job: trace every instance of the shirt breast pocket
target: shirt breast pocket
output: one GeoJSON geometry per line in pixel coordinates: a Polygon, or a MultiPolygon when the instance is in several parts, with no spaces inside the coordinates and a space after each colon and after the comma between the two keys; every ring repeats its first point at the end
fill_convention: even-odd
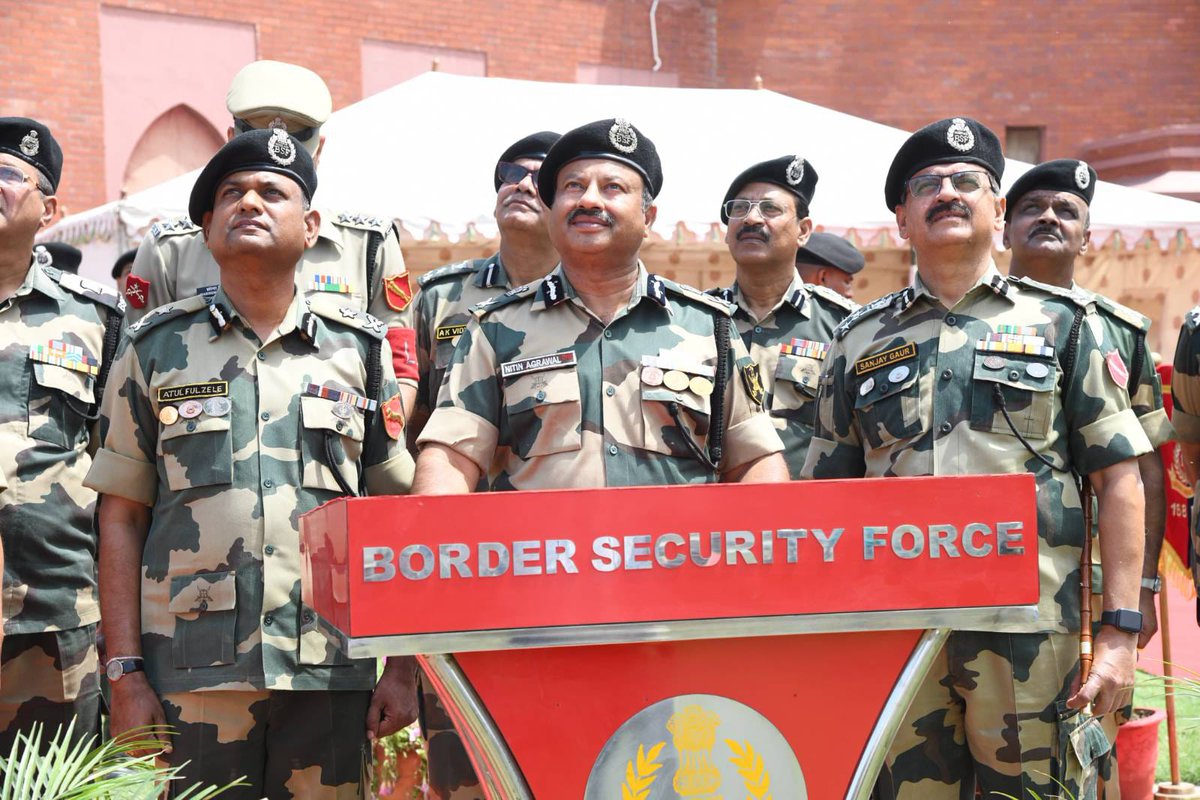
{"type": "Polygon", "coordinates": [[[643,448],[649,451],[677,457],[695,458],[694,454],[685,437],[690,436],[702,451],[706,448],[711,419],[710,395],[700,395],[687,388],[675,391],[665,386],[652,387],[643,382],[641,392],[641,404],[643,420],[643,448]],[[670,410],[675,407],[675,414],[670,410]]]}
{"type": "Polygon", "coordinates": [[[915,438],[923,432],[925,416],[922,411],[919,374],[915,360],[874,371],[861,378],[855,386],[855,412],[860,422],[862,434],[872,448],[882,448],[899,441],[915,438]]]}
{"type": "Polygon", "coordinates": [[[205,415],[192,419],[180,419],[161,428],[159,438],[159,452],[169,488],[174,491],[210,486],[231,484],[233,472],[231,414],[217,417],[205,415]]]}
{"type": "Polygon", "coordinates": [[[820,376],[821,364],[819,360],[807,357],[781,354],[776,367],[769,414],[774,417],[800,421],[811,426],[815,421],[815,400],[820,376]]]}
{"type": "Polygon", "coordinates": [[[575,367],[570,367],[523,374],[507,380],[504,389],[504,400],[511,437],[511,448],[521,459],[579,450],[581,445],[582,406],[577,372],[575,367]]]}
{"type": "Polygon", "coordinates": [[[28,433],[30,438],[47,442],[66,449],[72,449],[83,441],[90,421],[88,415],[94,400],[94,379],[85,373],[46,363],[34,362],[28,400],[28,433]]]}
{"type": "Polygon", "coordinates": [[[172,659],[176,668],[206,667],[234,663],[236,656],[236,575],[234,571],[172,576],[168,610],[175,618],[175,627],[172,639],[172,659]]]}
{"type": "Polygon", "coordinates": [[[1052,424],[1054,392],[1058,378],[1058,364],[1054,358],[1014,353],[993,353],[978,351],[975,357],[972,386],[970,427],[976,430],[1015,435],[1014,430],[1022,436],[1031,439],[1044,439],[1048,437],[1052,424]],[[1011,421],[1011,427],[1005,418],[1005,411],[1011,421]]]}
{"type": "Polygon", "coordinates": [[[354,488],[358,487],[358,464],[362,454],[364,431],[364,412],[352,405],[314,396],[300,397],[302,432],[301,430],[303,465],[302,487],[342,493],[332,469],[337,469],[347,485],[354,488]]]}

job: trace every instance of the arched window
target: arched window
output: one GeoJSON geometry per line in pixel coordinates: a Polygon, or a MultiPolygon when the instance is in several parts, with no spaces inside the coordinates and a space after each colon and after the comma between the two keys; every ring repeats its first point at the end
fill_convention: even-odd
{"type": "Polygon", "coordinates": [[[123,196],[142,190],[189,171],[202,167],[224,143],[224,137],[200,114],[185,104],[179,104],[167,110],[154,120],[139,139],[131,154],[124,173],[121,190],[123,196]]]}

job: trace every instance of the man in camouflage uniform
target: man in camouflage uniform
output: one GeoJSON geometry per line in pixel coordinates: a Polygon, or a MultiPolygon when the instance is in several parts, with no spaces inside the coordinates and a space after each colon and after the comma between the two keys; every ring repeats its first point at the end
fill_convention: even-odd
{"type": "Polygon", "coordinates": [[[455,345],[469,318],[469,310],[473,305],[545,276],[559,262],[546,226],[547,210],[538,196],[536,183],[538,171],[549,148],[560,137],[556,132],[542,131],[522,138],[508,147],[499,157],[493,178],[497,194],[494,212],[500,236],[500,250],[487,258],[459,262],[434,269],[419,278],[419,290],[413,302],[413,326],[416,332],[419,387],[415,410],[408,429],[410,440],[415,441],[437,402],[438,391],[455,345]]]}
{"type": "Polygon", "coordinates": [[[799,156],[788,155],[752,165],[734,179],[727,191],[721,209],[721,218],[728,226],[725,239],[736,265],[736,280],[731,287],[711,292],[735,306],[734,319],[738,332],[762,374],[765,397],[764,404],[784,444],[784,454],[791,478],[798,479],[813,431],[819,372],[835,327],[857,306],[834,291],[805,283],[796,270],[797,249],[809,241],[813,225],[809,212],[818,176],[811,164],[799,156]]]}
{"type": "Polygon", "coordinates": [[[96,536],[93,524],[95,493],[82,484],[91,462],[97,403],[122,324],[123,303],[114,292],[33,259],[35,233],[54,219],[63,153],[47,126],[28,118],[0,118],[0,475],[9,488],[0,497],[0,535],[7,558],[4,568],[2,605],[5,634],[0,657],[0,754],[7,755],[18,732],[42,722],[46,738],[75,718],[76,737],[98,734],[99,692],[96,629],[100,615],[95,580],[96,536]]]}
{"type": "Polygon", "coordinates": [[[1091,701],[1102,715],[1120,706],[1132,685],[1139,623],[1136,607],[1143,550],[1143,503],[1136,458],[1152,449],[1129,405],[1129,395],[1106,366],[1085,299],[1071,291],[1000,276],[991,258],[993,236],[1001,230],[1004,207],[998,188],[1004,162],[996,135],[975,120],[956,118],[935,122],[909,137],[894,159],[884,189],[900,232],[915,248],[919,272],[915,285],[865,306],[838,327],[821,380],[817,427],[804,469],[805,477],[832,478],[1032,472],[1036,479],[1041,587],[1037,621],[1009,625],[1000,631],[955,631],[921,684],[888,755],[877,789],[881,797],[952,799],[1003,792],[1015,797],[1058,796],[1089,797],[1094,793],[1094,763],[1109,747],[1096,722],[1077,712],[1091,701]],[[1105,575],[1103,627],[1095,638],[1095,662],[1087,682],[1078,687],[1081,546],[1085,535],[1077,475],[1087,476],[1097,493],[1105,575]]]}
{"type": "MultiPolygon", "coordinates": [[[[1173,405],[1173,422],[1179,438],[1179,446],[1188,479],[1195,489],[1200,490],[1200,305],[1186,315],[1176,348],[1171,385],[1173,405]]],[[[1191,531],[1193,553],[1200,554],[1200,512],[1194,509],[1191,531]]],[[[1196,586],[1200,588],[1200,555],[1192,559],[1193,576],[1196,586]]],[[[1200,500],[1194,502],[1195,507],[1200,509],[1200,500]]],[[[1200,492],[1194,492],[1194,496],[1200,497],[1200,492]]]]}
{"type": "Polygon", "coordinates": [[[865,267],[865,257],[854,245],[839,236],[823,232],[814,232],[804,246],[800,247],[796,254],[796,268],[804,282],[825,287],[852,301],[854,276],[865,267]]]}
{"type": "MultiPolygon", "coordinates": [[[[1073,281],[1076,259],[1086,253],[1090,238],[1089,224],[1090,204],[1095,189],[1096,173],[1087,163],[1067,158],[1040,164],[1019,177],[1006,195],[1004,243],[1012,252],[1010,274],[1078,292],[1092,302],[1097,313],[1087,321],[1098,323],[1092,333],[1105,354],[1105,366],[1129,394],[1132,408],[1154,450],[1137,459],[1145,501],[1145,545],[1139,602],[1143,623],[1137,647],[1145,647],[1157,630],[1155,595],[1162,588],[1157,568],[1166,523],[1166,501],[1163,464],[1157,449],[1175,437],[1163,405],[1161,385],[1146,340],[1150,320],[1104,296],[1082,289],[1073,281]]],[[[1119,793],[1115,759],[1106,758],[1101,773],[1106,782],[1108,800],[1116,800],[1119,793]]],[[[1115,743],[1118,724],[1129,718],[1124,709],[1102,718],[1107,736],[1115,743]]],[[[1092,588],[1098,601],[1102,596],[1103,581],[1097,575],[1092,588]]]]}
{"type": "MultiPolygon", "coordinates": [[[[384,319],[406,415],[413,407],[417,386],[415,347],[409,308],[411,289],[399,242],[399,230],[393,222],[374,215],[338,213],[323,208],[317,242],[296,266],[296,285],[312,304],[333,312],[346,305],[384,319]]],[[[313,71],[293,64],[264,60],[249,63],[233,78],[225,103],[234,120],[226,137],[254,129],[284,129],[300,140],[317,163],[326,139],[320,128],[332,112],[332,98],[324,81],[313,71]]],[[[187,216],[154,224],[141,243],[125,291],[131,325],[162,304],[200,294],[211,300],[219,281],[218,268],[203,240],[199,226],[187,216]]]]}
{"type": "Polygon", "coordinates": [[[413,464],[389,411],[398,415],[397,389],[383,322],[355,308],[312,304],[294,287],[294,264],[319,235],[318,213],[307,209],[317,181],[310,157],[299,142],[281,130],[256,130],[237,136],[221,149],[200,174],[188,204],[220,267],[220,284],[211,303],[195,295],[160,308],[129,329],[104,406],[107,435],[86,482],[101,493],[101,569],[114,733],[164,720],[178,730],[167,759],[191,782],[222,784],[245,774],[251,785],[228,796],[250,798],[361,798],[367,735],[383,736],[410,722],[415,714],[412,659],[391,660],[376,688],[374,659],[347,660],[329,629],[301,599],[298,517],[339,495],[400,493],[408,489],[413,464]]]}
{"type": "Polygon", "coordinates": [[[656,216],[653,200],[662,186],[661,167],[654,144],[626,120],[597,120],[564,135],[549,151],[538,176],[539,194],[550,209],[550,234],[563,263],[546,277],[476,307],[454,354],[436,407],[421,437],[415,492],[444,493],[472,491],[483,474],[492,490],[702,483],[719,480],[778,480],[787,478],[779,439],[761,408],[763,396],[759,374],[737,335],[731,335],[728,303],[648,273],[636,255],[656,216]]]}

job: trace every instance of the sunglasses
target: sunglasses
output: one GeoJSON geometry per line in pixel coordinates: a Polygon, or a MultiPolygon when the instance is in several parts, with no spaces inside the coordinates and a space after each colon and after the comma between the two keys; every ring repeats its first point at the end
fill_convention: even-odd
{"type": "Polygon", "coordinates": [[[507,184],[519,184],[526,176],[530,176],[535,188],[536,186],[539,169],[530,169],[518,164],[501,161],[497,167],[497,174],[502,185],[507,184]]]}

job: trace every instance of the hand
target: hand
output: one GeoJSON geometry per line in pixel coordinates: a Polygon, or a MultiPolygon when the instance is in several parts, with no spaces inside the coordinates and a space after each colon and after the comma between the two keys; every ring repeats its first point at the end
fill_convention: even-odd
{"type": "Polygon", "coordinates": [[[387,736],[411,724],[417,717],[418,710],[414,663],[412,657],[394,658],[389,659],[373,693],[366,719],[367,734],[371,741],[387,736]]]}
{"type": "Polygon", "coordinates": [[[130,755],[137,757],[161,752],[170,753],[172,749],[167,734],[161,728],[166,725],[165,713],[160,699],[148,682],[144,672],[136,672],[127,674],[111,685],[110,731],[114,739],[131,730],[155,725],[161,729],[153,732],[135,731],[133,735],[140,740],[157,740],[160,744],[159,749],[143,749],[131,751],[130,755]]]}
{"type": "Polygon", "coordinates": [[[1093,705],[1093,711],[1097,716],[1109,713],[1128,703],[1133,689],[1136,660],[1136,635],[1122,631],[1104,624],[1094,639],[1094,659],[1088,680],[1067,699],[1067,707],[1078,709],[1085,707],[1090,701],[1093,705]]]}
{"type": "Polygon", "coordinates": [[[1137,647],[1139,650],[1145,648],[1158,630],[1156,594],[1149,590],[1142,587],[1139,598],[1139,610],[1143,619],[1141,632],[1138,637],[1137,647]]]}

